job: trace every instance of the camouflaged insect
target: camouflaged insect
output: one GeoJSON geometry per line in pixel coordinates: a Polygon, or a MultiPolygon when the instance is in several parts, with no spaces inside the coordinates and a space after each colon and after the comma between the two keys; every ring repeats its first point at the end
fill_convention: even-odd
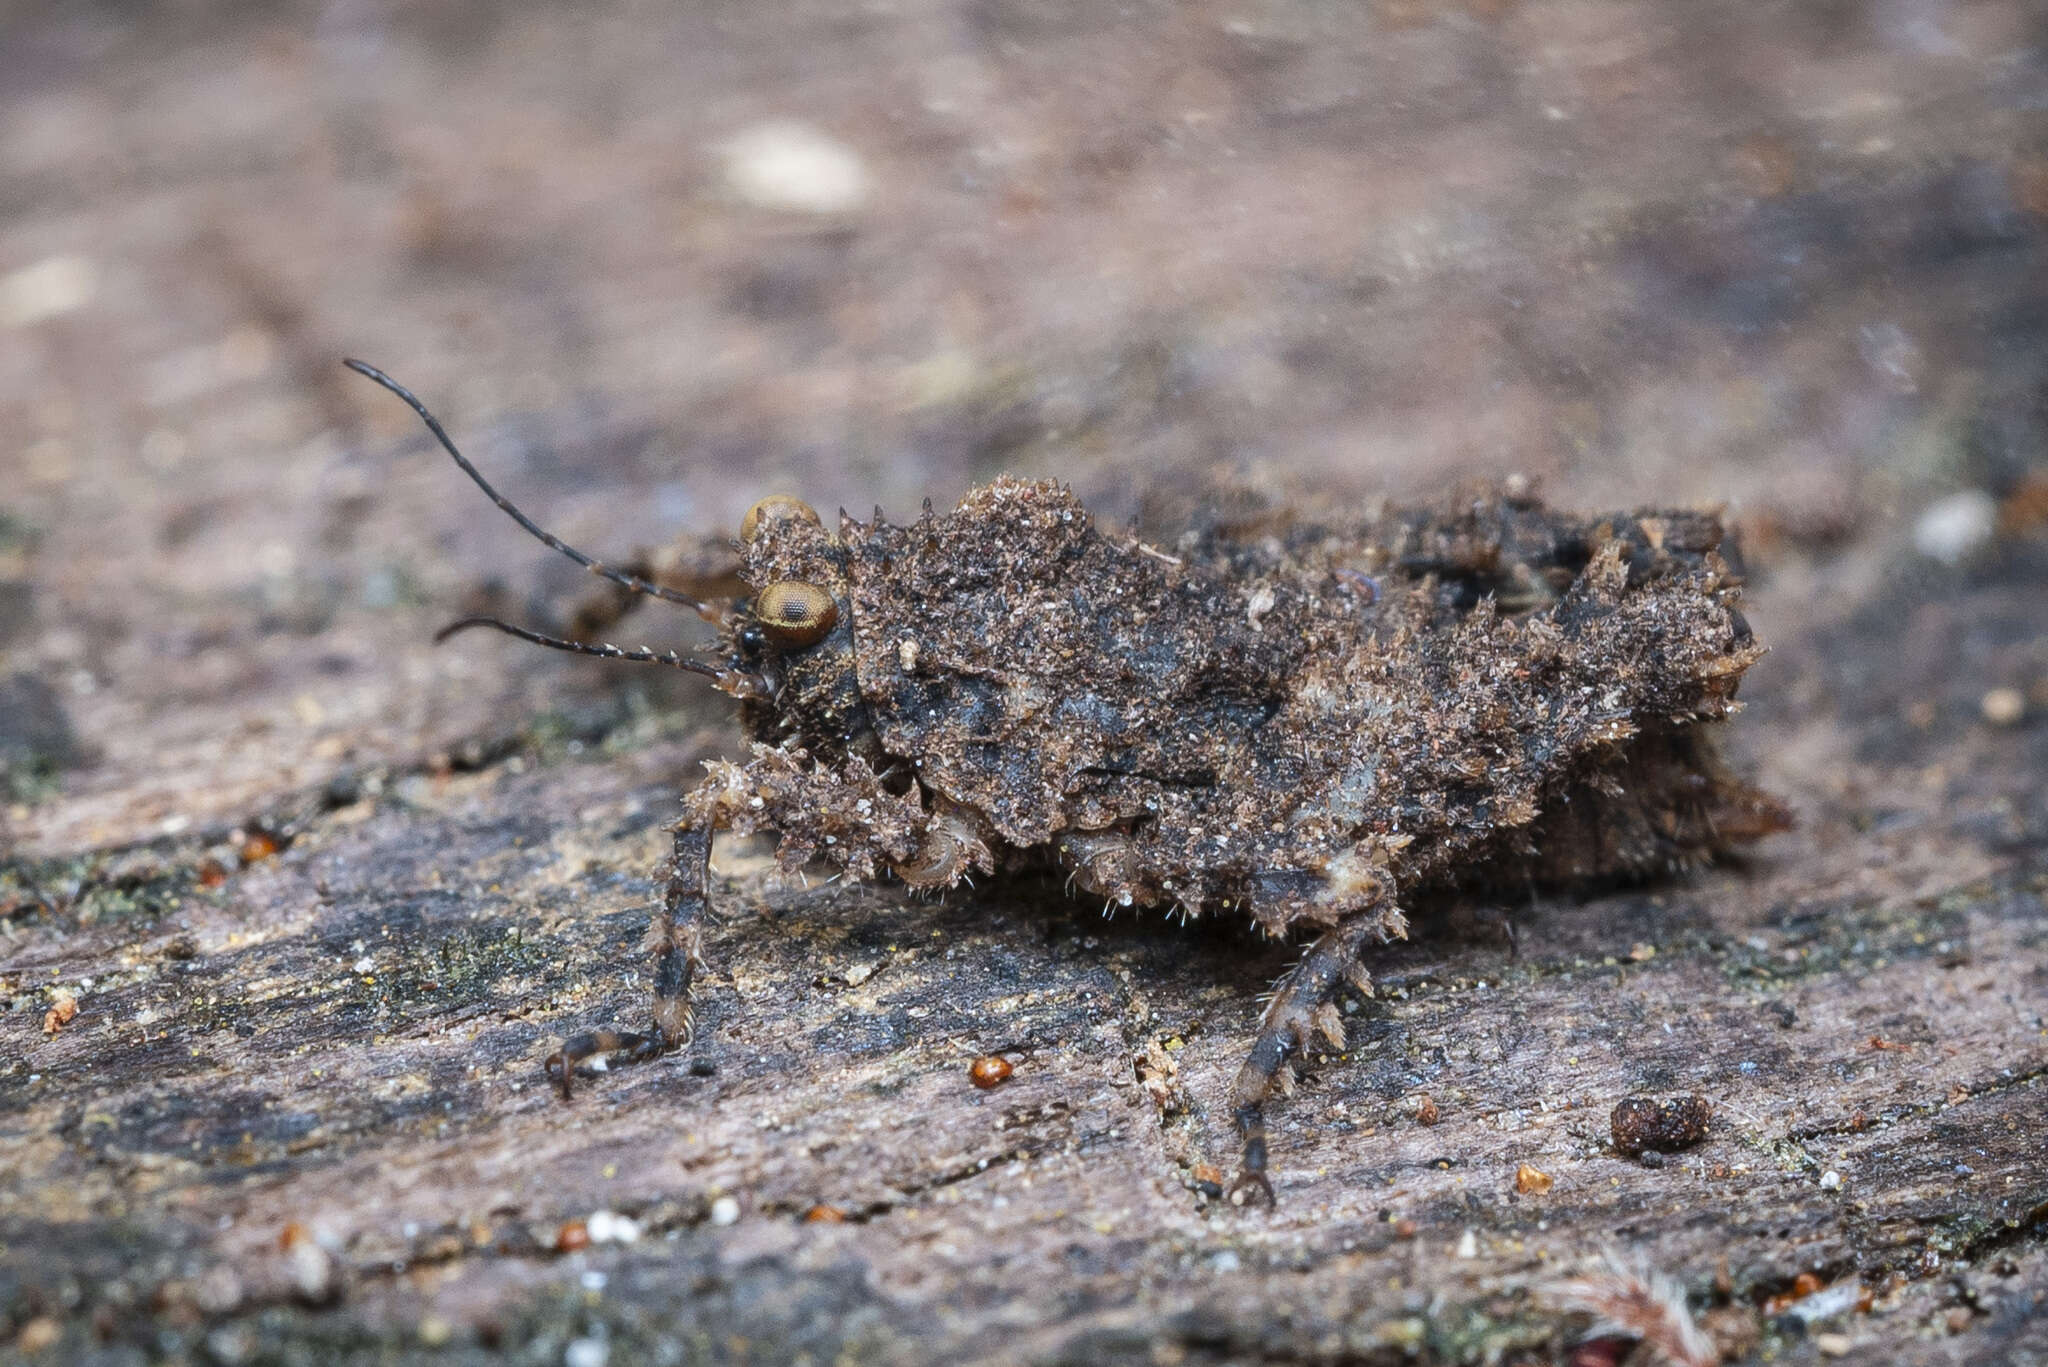
{"type": "Polygon", "coordinates": [[[1364,954],[1406,931],[1403,907],[1450,895],[1641,876],[1689,865],[1789,824],[1782,805],[1732,776],[1715,753],[1711,725],[1734,711],[1738,680],[1763,652],[1736,606],[1740,588],[1715,514],[1670,510],[1573,517],[1507,491],[1466,491],[1442,506],[1317,519],[1270,511],[1202,518],[1166,551],[1097,526],[1071,492],[1053,483],[1000,479],[906,525],[841,517],[833,528],[795,498],[766,498],[746,515],[739,546],[751,599],[717,607],[597,564],[542,533],[484,483],[415,399],[376,371],[350,363],[407,399],[479,484],[530,530],[633,593],[673,599],[719,625],[715,666],[669,653],[563,642],[486,618],[467,621],[587,653],[664,662],[708,675],[737,699],[752,746],[744,762],[718,762],[686,799],[662,904],[644,943],[656,966],[651,1028],[578,1035],[547,1061],[566,1094],[577,1063],[605,1053],[640,1060],[689,1043],[713,833],[773,831],[785,867],[823,860],[850,875],[936,889],[1034,857],[1057,860],[1078,887],[1113,904],[1245,917],[1269,936],[1314,936],[1273,995],[1229,1098],[1244,1144],[1233,1196],[1270,1198],[1264,1104],[1314,1034],[1342,1047],[1339,984],[1370,990],[1364,954]]]}

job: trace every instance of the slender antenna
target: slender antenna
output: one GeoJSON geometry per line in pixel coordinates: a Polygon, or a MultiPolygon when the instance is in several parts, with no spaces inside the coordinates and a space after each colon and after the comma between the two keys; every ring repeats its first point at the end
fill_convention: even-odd
{"type": "Polygon", "coordinates": [[[741,698],[769,696],[767,682],[759,676],[732,669],[723,669],[685,657],[675,651],[657,651],[644,647],[632,650],[609,644],[596,645],[550,636],[491,617],[475,616],[458,620],[440,629],[434,636],[434,643],[439,644],[456,634],[470,628],[487,627],[539,645],[598,658],[664,664],[711,678],[724,690],[741,698]]]}
{"type": "Polygon", "coordinates": [[[497,506],[542,543],[572,559],[599,576],[626,589],[688,607],[709,622],[723,625],[726,611],[698,599],[611,568],[560,540],[540,527],[500,493],[485,478],[460,452],[445,429],[418,397],[377,368],[357,359],[344,359],[345,366],[389,390],[411,407],[454,461],[497,506]]]}

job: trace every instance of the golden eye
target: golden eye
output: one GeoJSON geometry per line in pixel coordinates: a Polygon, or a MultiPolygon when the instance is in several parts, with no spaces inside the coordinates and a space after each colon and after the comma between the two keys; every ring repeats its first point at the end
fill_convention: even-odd
{"type": "Polygon", "coordinates": [[[777,493],[757,501],[744,515],[740,529],[741,541],[751,542],[768,523],[786,520],[801,520],[816,526],[821,524],[818,514],[806,503],[792,496],[777,493]]]}
{"type": "Polygon", "coordinates": [[[838,617],[837,605],[832,595],[820,586],[802,581],[787,580],[770,583],[755,599],[754,614],[761,627],[770,639],[781,645],[799,647],[816,644],[832,630],[838,617]]]}

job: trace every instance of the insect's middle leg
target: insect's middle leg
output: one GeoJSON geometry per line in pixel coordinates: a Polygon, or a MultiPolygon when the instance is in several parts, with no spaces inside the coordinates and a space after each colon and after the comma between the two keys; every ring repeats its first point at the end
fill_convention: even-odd
{"type": "Polygon", "coordinates": [[[557,1080],[565,1100],[570,1097],[573,1071],[582,1060],[610,1054],[620,1062],[640,1062],[689,1043],[694,1031],[694,1014],[690,999],[692,980],[705,965],[702,955],[702,923],[706,910],[706,883],[712,831],[708,823],[688,820],[675,831],[673,858],[661,910],[650,924],[642,948],[655,955],[652,1029],[645,1032],[606,1029],[575,1035],[544,1062],[548,1074],[557,1080]]]}
{"type": "Polygon", "coordinates": [[[1232,1203],[1245,1204],[1255,1192],[1272,1204],[1275,1196],[1267,1172],[1268,1147],[1264,1103],[1276,1084],[1285,1085],[1288,1059],[1304,1050],[1312,1032],[1322,1034],[1336,1049],[1344,1047],[1343,1019],[1332,1002],[1340,982],[1349,980],[1362,992],[1370,992],[1370,978],[1359,959],[1365,944],[1387,939],[1389,921],[1383,913],[1374,912],[1354,917],[1321,936],[1278,986],[1263,1017],[1260,1031],[1237,1075],[1231,1094],[1233,1117],[1242,1137],[1241,1170],[1231,1186],[1232,1203]]]}

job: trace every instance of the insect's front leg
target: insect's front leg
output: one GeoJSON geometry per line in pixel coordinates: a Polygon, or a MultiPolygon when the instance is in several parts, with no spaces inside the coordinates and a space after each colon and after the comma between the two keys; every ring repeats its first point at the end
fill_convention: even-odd
{"type": "Polygon", "coordinates": [[[1340,982],[1348,980],[1362,992],[1370,993],[1370,978],[1359,958],[1367,943],[1381,943],[1400,925],[1399,912],[1388,908],[1356,915],[1323,934],[1276,988],[1261,1023],[1261,1029],[1238,1072],[1231,1094],[1233,1117],[1242,1137],[1241,1168],[1230,1189],[1232,1204],[1245,1204],[1257,1193],[1271,1205],[1275,1197],[1267,1172],[1268,1147],[1264,1107],[1276,1085],[1284,1091],[1290,1083],[1289,1060],[1305,1049],[1312,1032],[1321,1034],[1339,1050],[1345,1045],[1342,1018],[1333,1003],[1340,982]]]}
{"type": "Polygon", "coordinates": [[[708,861],[714,822],[694,814],[675,827],[672,859],[661,911],[652,919],[643,942],[643,949],[655,955],[652,1027],[645,1032],[602,1029],[573,1036],[544,1062],[547,1073],[558,1082],[565,1100],[571,1096],[571,1078],[580,1061],[606,1054],[621,1062],[640,1062],[689,1043],[695,1029],[690,990],[695,975],[705,967],[702,955],[702,921],[705,914],[708,861]]]}

